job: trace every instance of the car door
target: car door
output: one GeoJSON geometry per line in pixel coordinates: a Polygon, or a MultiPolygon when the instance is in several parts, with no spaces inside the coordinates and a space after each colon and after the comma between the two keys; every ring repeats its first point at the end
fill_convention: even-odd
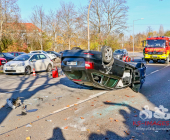
{"type": "Polygon", "coordinates": [[[35,54],[35,56],[34,54],[30,60],[30,63],[31,67],[35,69],[35,71],[40,71],[40,65],[39,58],[38,54],[35,54]]]}
{"type": "Polygon", "coordinates": [[[46,62],[47,57],[43,54],[39,54],[40,64],[41,64],[40,69],[43,70],[41,71],[46,70],[47,66],[47,60],[46,62]]]}

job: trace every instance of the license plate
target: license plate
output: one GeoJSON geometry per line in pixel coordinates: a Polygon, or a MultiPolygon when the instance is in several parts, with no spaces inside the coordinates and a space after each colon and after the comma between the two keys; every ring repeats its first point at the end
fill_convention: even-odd
{"type": "Polygon", "coordinates": [[[6,70],[13,70],[13,68],[6,68],[6,70]]]}
{"type": "Polygon", "coordinates": [[[67,65],[77,65],[77,62],[67,62],[67,65]]]}
{"type": "Polygon", "coordinates": [[[153,56],[151,57],[156,58],[158,57],[153,55],[153,56]]]}

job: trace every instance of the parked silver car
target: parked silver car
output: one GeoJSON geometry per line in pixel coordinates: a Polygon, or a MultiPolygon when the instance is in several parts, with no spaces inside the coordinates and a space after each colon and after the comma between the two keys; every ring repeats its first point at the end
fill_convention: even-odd
{"type": "Polygon", "coordinates": [[[42,71],[46,70],[47,71],[51,71],[53,66],[53,63],[49,57],[44,54],[34,53],[30,53],[28,54],[24,54],[19,56],[15,58],[11,61],[5,64],[3,68],[4,73],[19,73],[30,74],[33,70],[34,67],[35,71],[42,71]]]}

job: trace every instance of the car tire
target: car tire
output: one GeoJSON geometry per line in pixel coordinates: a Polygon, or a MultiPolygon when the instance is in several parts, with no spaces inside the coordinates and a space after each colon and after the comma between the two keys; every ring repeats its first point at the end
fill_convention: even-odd
{"type": "Polygon", "coordinates": [[[147,65],[149,62],[149,60],[144,61],[146,62],[147,65]]]}
{"type": "Polygon", "coordinates": [[[169,64],[169,57],[167,57],[167,59],[165,63],[168,64],[169,64]]]}
{"type": "Polygon", "coordinates": [[[49,72],[53,71],[52,70],[52,65],[50,64],[48,64],[46,71],[49,72]]]}
{"type": "Polygon", "coordinates": [[[74,47],[70,50],[81,50],[81,48],[79,47],[74,47]]]}
{"type": "Polygon", "coordinates": [[[30,66],[26,66],[25,71],[25,75],[30,75],[31,73],[31,67],[30,66]]]}
{"type": "Polygon", "coordinates": [[[103,46],[101,50],[102,54],[102,58],[104,63],[109,63],[114,59],[113,56],[113,52],[111,47],[107,46],[103,46]]]}

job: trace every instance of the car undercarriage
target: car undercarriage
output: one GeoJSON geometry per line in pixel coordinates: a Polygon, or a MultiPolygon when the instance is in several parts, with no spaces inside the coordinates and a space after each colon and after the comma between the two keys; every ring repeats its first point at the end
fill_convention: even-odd
{"type": "Polygon", "coordinates": [[[62,55],[61,60],[61,67],[66,76],[75,83],[87,86],[108,90],[125,88],[126,87],[130,87],[133,91],[138,92],[142,86],[145,80],[145,74],[146,68],[143,63],[127,63],[117,59],[113,57],[113,55],[112,51],[110,47],[104,46],[101,51],[102,52],[96,51],[92,51],[82,50],[78,48],[71,50],[65,50],[62,55]]]}

